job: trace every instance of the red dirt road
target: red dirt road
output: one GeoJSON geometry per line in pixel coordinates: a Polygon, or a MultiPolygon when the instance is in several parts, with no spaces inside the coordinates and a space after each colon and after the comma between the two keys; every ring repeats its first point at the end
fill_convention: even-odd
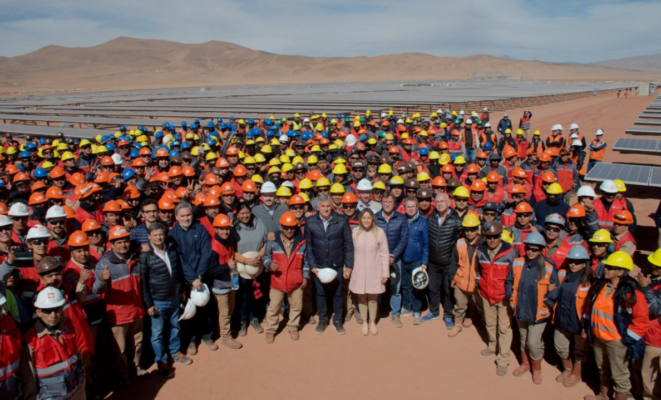
{"type": "MultiPolygon", "coordinates": [[[[316,335],[313,325],[305,327],[298,342],[291,341],[287,334],[277,336],[274,344],[266,345],[264,337],[249,330],[248,336],[240,339],[244,346],[242,350],[230,350],[220,345],[220,351],[213,352],[202,346],[192,365],[176,367],[175,379],[165,381],[154,370],[150,379],[133,381],[129,391],[112,397],[119,399],[205,399],[209,398],[244,399],[268,398],[283,399],[391,398],[538,399],[580,398],[591,391],[584,382],[569,390],[554,380],[559,370],[545,362],[542,369],[544,383],[539,386],[533,384],[529,374],[518,379],[510,374],[519,365],[512,354],[510,373],[502,378],[495,374],[494,357],[482,357],[479,352],[486,346],[475,328],[465,329],[458,337],[450,339],[441,320],[413,327],[411,318],[403,318],[404,328],[398,329],[387,319],[381,320],[379,336],[363,337],[355,321],[346,324],[347,334],[340,337],[331,326],[324,335],[316,335]]],[[[616,100],[615,94],[530,108],[534,115],[532,122],[533,129],[540,129],[545,138],[552,124],[561,123],[567,131],[570,123],[577,122],[588,140],[592,140],[595,128],[603,128],[610,147],[633,122],[652,99],[648,97],[632,97],[616,100]]],[[[649,200],[633,199],[641,227],[637,235],[646,251],[655,249],[656,235],[653,220],[646,215],[655,211],[658,204],[659,192],[644,190],[636,194],[649,200]]],[[[653,156],[621,155],[609,149],[605,160],[658,164],[661,160],[653,156]]],[[[521,110],[507,110],[516,125],[522,114],[521,110]]],[[[496,124],[503,113],[493,113],[492,120],[496,124]]],[[[555,351],[547,346],[547,355],[555,351]]]]}

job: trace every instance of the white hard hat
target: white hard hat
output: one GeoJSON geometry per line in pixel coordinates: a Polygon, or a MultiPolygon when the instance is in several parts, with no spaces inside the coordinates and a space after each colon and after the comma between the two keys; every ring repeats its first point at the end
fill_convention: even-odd
{"type": "Polygon", "coordinates": [[[185,306],[183,311],[180,316],[178,321],[187,320],[188,320],[194,317],[196,313],[197,308],[195,304],[189,298],[185,306]]]}
{"type": "Polygon", "coordinates": [[[505,113],[504,112],[503,117],[508,117],[508,115],[509,114],[505,113]]]}
{"type": "Polygon", "coordinates": [[[465,111],[464,110],[460,110],[459,115],[464,115],[465,113],[465,111]]]}
{"type": "Polygon", "coordinates": [[[121,155],[119,154],[113,154],[111,157],[115,165],[120,165],[123,163],[123,159],[121,155]]]}
{"type": "Polygon", "coordinates": [[[46,215],[46,220],[60,218],[65,218],[68,216],[67,215],[64,209],[60,206],[55,205],[49,208],[46,215]]]}
{"type": "Polygon", "coordinates": [[[569,138],[572,139],[578,139],[578,134],[576,133],[572,133],[569,138]]]}
{"type": "Polygon", "coordinates": [[[418,267],[413,270],[411,275],[412,279],[412,286],[416,289],[421,290],[427,287],[429,282],[429,278],[427,272],[420,267],[418,267]]]}
{"type": "MultiPolygon", "coordinates": [[[[262,272],[264,268],[261,264],[259,267],[257,267],[237,262],[237,269],[241,277],[245,279],[253,279],[259,276],[262,272]]],[[[255,251],[251,251],[243,254],[242,253],[243,257],[250,258],[254,258],[259,256],[259,252],[255,251]]]]}
{"type": "Polygon", "coordinates": [[[304,117],[303,122],[310,122],[309,118],[305,118],[304,117]]]}
{"type": "Polygon", "coordinates": [[[488,108],[483,108],[484,113],[485,112],[488,112],[488,108]]]}
{"type": "Polygon", "coordinates": [[[38,293],[36,300],[34,304],[35,308],[40,309],[50,309],[64,306],[67,303],[61,290],[54,287],[46,287],[38,293]]]}
{"type": "Polygon", "coordinates": [[[13,222],[10,217],[9,217],[6,215],[0,215],[0,227],[11,225],[13,224],[13,222]]]}
{"type": "Polygon", "coordinates": [[[281,135],[278,139],[280,142],[285,143],[289,142],[289,137],[285,135],[281,135]]]}
{"type": "Polygon", "coordinates": [[[471,117],[478,117],[478,116],[477,112],[472,112],[471,115],[471,117]]]}
{"type": "Polygon", "coordinates": [[[163,144],[165,144],[169,143],[172,139],[172,137],[168,135],[166,136],[164,136],[162,142],[163,140],[163,144]]]}
{"type": "Polygon", "coordinates": [[[603,130],[601,129],[597,129],[595,133],[595,135],[600,136],[604,134],[603,130]]]}
{"type": "Polygon", "coordinates": [[[333,281],[337,276],[337,272],[335,269],[331,268],[321,268],[317,271],[317,275],[319,279],[322,283],[329,283],[333,281]]]}
{"type": "Polygon", "coordinates": [[[571,146],[580,146],[578,147],[582,146],[582,142],[580,140],[576,139],[574,139],[571,144],[571,146]]]}
{"type": "Polygon", "coordinates": [[[572,123],[569,128],[570,130],[579,129],[579,127],[576,123],[572,123]]]}
{"type": "Polygon", "coordinates": [[[388,114],[384,112],[381,113],[381,118],[387,118],[388,114]]]}
{"type": "Polygon", "coordinates": [[[358,182],[357,189],[359,191],[371,191],[372,189],[372,185],[370,181],[366,179],[362,179],[358,182]]]}
{"type": "Polygon", "coordinates": [[[558,130],[558,124],[554,124],[551,128],[551,132],[552,131],[558,130]]]}
{"type": "Polygon", "coordinates": [[[397,120],[397,124],[404,124],[404,120],[400,118],[400,119],[397,120]]]}
{"type": "Polygon", "coordinates": [[[556,129],[562,131],[563,129],[562,125],[561,124],[557,124],[556,127],[556,129]]]}
{"type": "Polygon", "coordinates": [[[290,181],[286,181],[282,183],[281,187],[283,186],[287,187],[291,189],[294,189],[295,188],[292,182],[290,181]]]}
{"type": "Polygon", "coordinates": [[[268,181],[263,184],[261,188],[260,193],[265,194],[275,194],[277,190],[276,186],[275,185],[273,182],[268,181]]]}
{"type": "Polygon", "coordinates": [[[26,204],[19,202],[17,202],[12,205],[8,213],[9,217],[22,217],[29,216],[30,214],[29,208],[26,204]]]}
{"type": "Polygon", "coordinates": [[[203,283],[203,287],[201,290],[193,289],[191,290],[190,299],[197,307],[204,307],[209,301],[210,297],[210,293],[207,285],[203,283]]]}
{"type": "Polygon", "coordinates": [[[606,180],[602,182],[600,186],[600,190],[605,193],[614,194],[618,193],[618,190],[616,185],[614,181],[610,180],[606,180]]]}
{"type": "Polygon", "coordinates": [[[355,146],[357,143],[357,138],[353,135],[348,135],[346,139],[345,140],[345,144],[348,146],[355,146]]]}
{"type": "Polygon", "coordinates": [[[488,122],[484,125],[486,129],[486,127],[491,127],[491,124],[488,122]]]}
{"type": "Polygon", "coordinates": [[[437,109],[437,114],[442,114],[443,113],[442,109],[437,109]]]}
{"type": "Polygon", "coordinates": [[[589,197],[596,198],[596,194],[591,186],[581,186],[577,191],[577,197],[589,197]]]}
{"type": "Polygon", "coordinates": [[[26,240],[40,239],[49,238],[51,237],[51,235],[47,228],[42,225],[37,225],[31,228],[30,228],[27,234],[26,240]]]}
{"type": "Polygon", "coordinates": [[[468,118],[470,119],[468,119],[464,122],[467,124],[471,124],[473,123],[472,119],[468,118]]]}

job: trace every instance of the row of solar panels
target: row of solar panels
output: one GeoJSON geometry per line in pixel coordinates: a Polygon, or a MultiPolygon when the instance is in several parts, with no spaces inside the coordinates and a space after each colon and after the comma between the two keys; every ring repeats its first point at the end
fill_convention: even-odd
{"type": "Polygon", "coordinates": [[[606,163],[602,162],[595,165],[589,173],[584,178],[585,181],[599,181],[619,179],[625,182],[625,184],[630,185],[656,187],[661,187],[661,167],[654,167],[641,165],[619,164],[606,163]]]}

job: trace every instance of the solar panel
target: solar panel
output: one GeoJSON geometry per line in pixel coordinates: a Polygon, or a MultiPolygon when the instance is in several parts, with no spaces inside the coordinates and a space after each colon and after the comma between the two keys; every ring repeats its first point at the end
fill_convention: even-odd
{"type": "Polygon", "coordinates": [[[62,132],[66,136],[81,138],[91,138],[99,134],[105,134],[112,133],[112,131],[95,129],[85,129],[63,128],[28,125],[6,124],[0,124],[0,132],[28,135],[28,134],[32,135],[55,136],[58,132],[62,132]]]}
{"type": "Polygon", "coordinates": [[[644,139],[625,137],[620,137],[618,139],[613,147],[613,150],[618,151],[630,152],[647,153],[651,153],[656,154],[659,150],[659,140],[655,139],[644,139]]]}
{"type": "Polygon", "coordinates": [[[649,118],[653,119],[657,119],[661,118],[661,112],[652,112],[646,111],[639,115],[639,118],[644,119],[649,118]]]}
{"type": "Polygon", "coordinates": [[[649,186],[650,176],[652,168],[648,166],[633,165],[627,164],[614,164],[601,162],[595,165],[591,171],[586,175],[585,180],[588,181],[599,181],[620,179],[629,185],[649,186]]]}
{"type": "Polygon", "coordinates": [[[631,127],[627,128],[626,132],[627,134],[638,135],[661,135],[661,128],[634,126],[636,127],[631,127]]]}
{"type": "Polygon", "coordinates": [[[661,187],[661,167],[652,167],[650,178],[649,186],[654,187],[661,187]]]}
{"type": "Polygon", "coordinates": [[[648,118],[644,119],[637,119],[634,124],[637,125],[646,125],[657,126],[661,126],[661,118],[649,119],[651,118],[648,118]]]}

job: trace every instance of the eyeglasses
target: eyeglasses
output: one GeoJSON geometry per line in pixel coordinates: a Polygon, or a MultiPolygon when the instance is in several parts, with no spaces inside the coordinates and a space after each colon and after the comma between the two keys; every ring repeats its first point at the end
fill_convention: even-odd
{"type": "Polygon", "coordinates": [[[60,307],[55,307],[57,308],[50,308],[40,309],[40,312],[44,314],[49,315],[53,313],[57,313],[58,314],[62,312],[64,308],[60,307]]]}
{"type": "Polygon", "coordinates": [[[589,243],[593,246],[598,247],[607,247],[608,245],[608,243],[589,243]]]}
{"type": "Polygon", "coordinates": [[[38,246],[42,245],[46,245],[49,243],[49,239],[35,239],[30,241],[30,243],[31,243],[38,246]]]}
{"type": "Polygon", "coordinates": [[[527,252],[533,252],[537,253],[538,252],[542,252],[540,251],[542,250],[537,247],[527,247],[526,245],[525,250],[527,252]]]}
{"type": "Polygon", "coordinates": [[[561,232],[562,229],[560,227],[552,226],[546,226],[545,229],[547,231],[558,233],[561,232]]]}

